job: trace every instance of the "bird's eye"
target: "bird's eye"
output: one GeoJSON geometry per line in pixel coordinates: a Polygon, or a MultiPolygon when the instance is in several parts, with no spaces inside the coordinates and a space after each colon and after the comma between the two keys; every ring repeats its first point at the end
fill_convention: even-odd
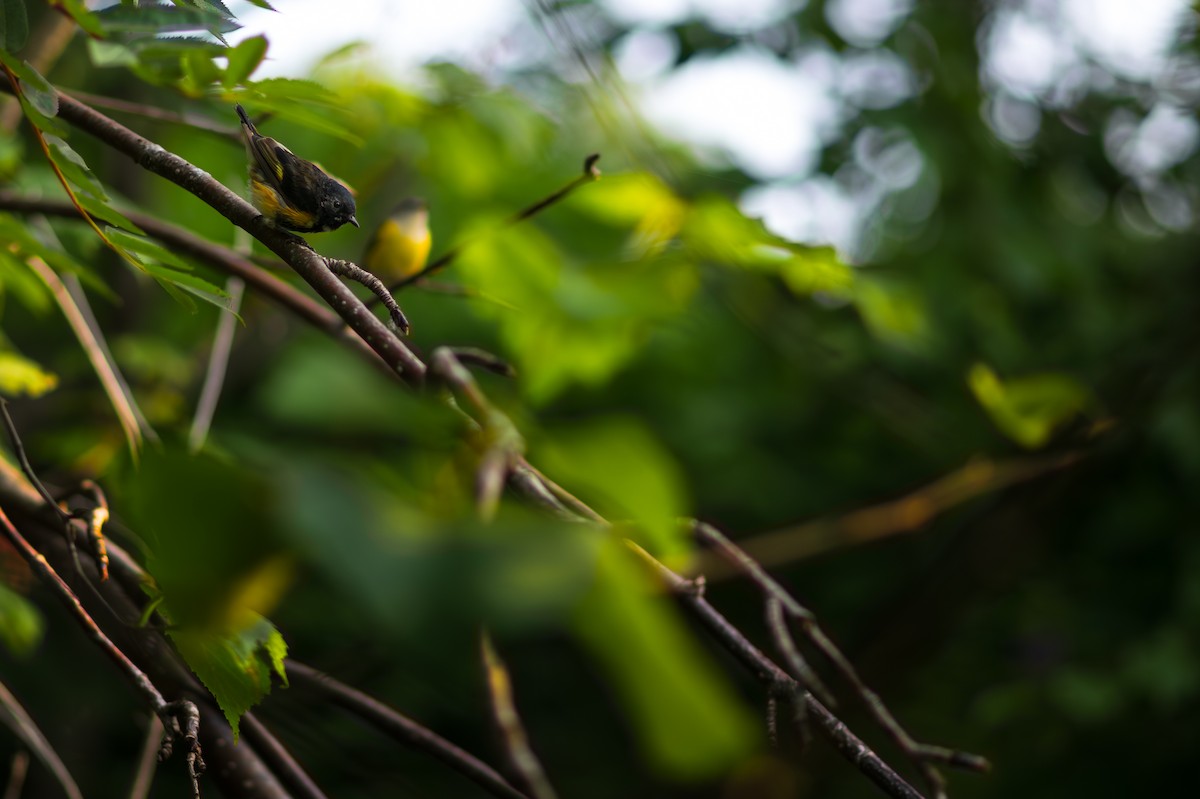
{"type": "Polygon", "coordinates": [[[338,199],[334,199],[333,202],[333,207],[336,209],[340,209],[342,205],[342,202],[338,199]]]}

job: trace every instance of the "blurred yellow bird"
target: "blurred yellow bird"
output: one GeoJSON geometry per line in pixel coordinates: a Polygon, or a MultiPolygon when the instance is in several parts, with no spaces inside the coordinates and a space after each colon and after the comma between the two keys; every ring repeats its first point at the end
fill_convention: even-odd
{"type": "Polygon", "coordinates": [[[390,285],[415,275],[424,267],[431,248],[432,239],[428,225],[428,209],[423,198],[411,197],[402,200],[376,229],[367,245],[363,260],[364,267],[390,285]]]}

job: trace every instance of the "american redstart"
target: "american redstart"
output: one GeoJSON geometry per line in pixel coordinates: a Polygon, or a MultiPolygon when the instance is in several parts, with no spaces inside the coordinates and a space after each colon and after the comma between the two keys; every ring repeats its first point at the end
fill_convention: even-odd
{"type": "Polygon", "coordinates": [[[358,227],[354,197],[346,187],[314,164],[298,157],[274,139],[261,136],[239,103],[236,108],[242,127],[250,162],[251,202],[265,217],[279,227],[302,233],[333,231],[347,222],[358,227]]]}
{"type": "Polygon", "coordinates": [[[425,264],[431,247],[431,236],[428,224],[428,210],[424,200],[417,197],[409,197],[398,203],[389,215],[376,229],[368,243],[363,258],[364,267],[390,284],[417,274],[425,264]]]}

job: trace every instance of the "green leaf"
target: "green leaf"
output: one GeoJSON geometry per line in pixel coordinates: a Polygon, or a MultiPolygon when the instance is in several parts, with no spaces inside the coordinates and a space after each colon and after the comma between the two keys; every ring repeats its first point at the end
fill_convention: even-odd
{"type": "Polygon", "coordinates": [[[918,347],[928,340],[929,332],[928,316],[921,296],[910,287],[894,281],[860,278],[855,285],[853,295],[854,301],[870,332],[882,341],[906,347],[918,347]]]}
{"type": "Polygon", "coordinates": [[[58,377],[44,370],[34,362],[14,352],[8,351],[0,351],[0,393],[10,396],[24,396],[38,397],[54,389],[58,383],[58,377]]]}
{"type": "Polygon", "coordinates": [[[242,88],[232,91],[230,99],[256,109],[273,112],[278,118],[290,121],[310,129],[330,134],[356,146],[363,145],[363,138],[352,129],[344,107],[336,96],[323,86],[312,81],[277,78],[272,78],[244,84],[242,88]]]}
{"type": "Polygon", "coordinates": [[[253,469],[203,454],[193,456],[173,447],[145,451],[140,467],[117,486],[123,493],[122,505],[148,549],[147,568],[161,590],[173,621],[181,626],[224,631],[243,628],[249,615],[269,613],[287,582],[269,578],[287,575],[279,569],[282,555],[269,508],[273,498],[269,481],[253,469]],[[179,485],[191,486],[190,491],[177,491],[179,485]]]}
{"type": "Polygon", "coordinates": [[[383,631],[406,635],[430,625],[462,624],[471,629],[483,621],[492,629],[521,630],[562,624],[587,588],[601,536],[590,531],[504,506],[490,526],[452,514],[468,496],[444,485],[447,465],[439,461],[406,464],[413,478],[387,490],[360,471],[293,461],[272,466],[272,473],[282,476],[286,493],[279,505],[287,519],[282,526],[309,563],[383,631]]]}
{"type": "Polygon", "coordinates": [[[90,59],[93,65],[100,68],[121,66],[128,67],[135,66],[139,61],[138,56],[128,45],[106,40],[88,38],[87,46],[90,59]]]}
{"type": "Polygon", "coordinates": [[[642,425],[631,419],[610,419],[567,431],[560,431],[543,447],[539,447],[537,460],[549,474],[609,518],[633,522],[644,536],[633,535],[653,554],[675,565],[682,565],[691,550],[690,539],[677,520],[688,513],[684,480],[674,460],[642,425]]]}
{"type": "Polygon", "coordinates": [[[44,138],[50,150],[51,156],[55,164],[63,173],[66,178],[76,187],[90,193],[102,201],[107,199],[107,194],[104,188],[81,156],[62,139],[54,135],[46,134],[44,138]]]}
{"type": "Polygon", "coordinates": [[[1003,382],[989,366],[976,363],[968,373],[968,383],[976,398],[1000,430],[1023,447],[1034,449],[1044,445],[1055,429],[1091,405],[1091,393],[1071,377],[1056,373],[1034,375],[1003,382]]]}
{"type": "Polygon", "coordinates": [[[0,50],[0,59],[20,80],[22,94],[32,107],[44,117],[51,118],[58,114],[58,93],[51,83],[39,73],[27,62],[0,50]]]}
{"type": "Polygon", "coordinates": [[[610,540],[600,555],[593,587],[576,611],[573,629],[584,646],[606,671],[653,765],[669,777],[700,780],[725,772],[749,752],[757,742],[756,724],[710,659],[681,622],[676,611],[650,583],[647,571],[631,561],[632,556],[622,544],[610,540]]]}
{"type": "MultiPolygon", "coordinates": [[[[38,314],[46,312],[53,305],[53,298],[48,289],[26,264],[18,260],[5,248],[0,248],[0,288],[16,297],[25,307],[38,314]]],[[[0,241],[4,240],[3,232],[0,232],[0,241]]]]}
{"type": "Polygon", "coordinates": [[[14,656],[23,657],[32,653],[41,640],[44,626],[43,618],[39,610],[29,601],[0,582],[0,641],[14,656]]]}
{"type": "Polygon", "coordinates": [[[140,3],[136,6],[111,6],[95,13],[106,31],[120,33],[159,33],[203,30],[219,35],[237,30],[242,26],[222,14],[197,8],[145,3],[140,3]]]}
{"type": "Polygon", "coordinates": [[[222,69],[216,64],[211,57],[195,50],[187,50],[181,57],[181,63],[183,74],[183,79],[180,84],[185,93],[198,97],[203,95],[211,84],[219,82],[222,78],[222,69]]]}
{"type": "Polygon", "coordinates": [[[23,48],[28,37],[28,19],[24,0],[0,0],[0,41],[5,49],[11,52],[17,52],[23,48]]]}
{"type": "Polygon", "coordinates": [[[288,685],[283,663],[288,647],[279,631],[265,618],[259,617],[256,623],[237,634],[222,634],[204,630],[181,628],[167,631],[175,646],[190,668],[213,695],[233,730],[235,744],[238,738],[240,717],[270,693],[273,673],[288,685]]]}
{"type": "Polygon", "coordinates": [[[112,205],[111,199],[107,196],[100,198],[86,192],[76,192],[76,198],[79,203],[93,218],[102,220],[112,225],[117,225],[129,231],[142,234],[142,230],[122,213],[112,205]]]}
{"type": "Polygon", "coordinates": [[[248,79],[261,63],[267,52],[268,42],[264,36],[254,36],[243,41],[227,53],[228,62],[223,79],[224,86],[231,88],[248,79]]]}
{"type": "Polygon", "coordinates": [[[267,0],[246,0],[251,4],[260,8],[272,11],[277,11],[267,0]]]}
{"type": "Polygon", "coordinates": [[[194,267],[189,263],[155,241],[108,226],[106,233],[115,244],[138,256],[138,261],[146,271],[160,281],[225,310],[232,311],[230,296],[227,291],[205,279],[193,274],[194,267]]]}

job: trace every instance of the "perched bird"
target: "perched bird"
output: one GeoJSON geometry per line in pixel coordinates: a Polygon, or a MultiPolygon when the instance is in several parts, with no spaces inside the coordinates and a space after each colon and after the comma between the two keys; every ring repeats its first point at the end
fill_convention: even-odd
{"type": "Polygon", "coordinates": [[[240,120],[248,154],[252,204],[269,220],[278,227],[302,233],[332,231],[347,223],[359,227],[354,199],[347,187],[327,174],[318,166],[295,155],[287,148],[272,138],[261,136],[240,104],[235,106],[240,120]]]}
{"type": "Polygon", "coordinates": [[[390,284],[406,279],[418,273],[424,266],[430,251],[432,239],[428,225],[428,210],[424,200],[417,197],[409,197],[398,203],[389,215],[376,229],[368,243],[363,258],[364,267],[390,284]]]}

